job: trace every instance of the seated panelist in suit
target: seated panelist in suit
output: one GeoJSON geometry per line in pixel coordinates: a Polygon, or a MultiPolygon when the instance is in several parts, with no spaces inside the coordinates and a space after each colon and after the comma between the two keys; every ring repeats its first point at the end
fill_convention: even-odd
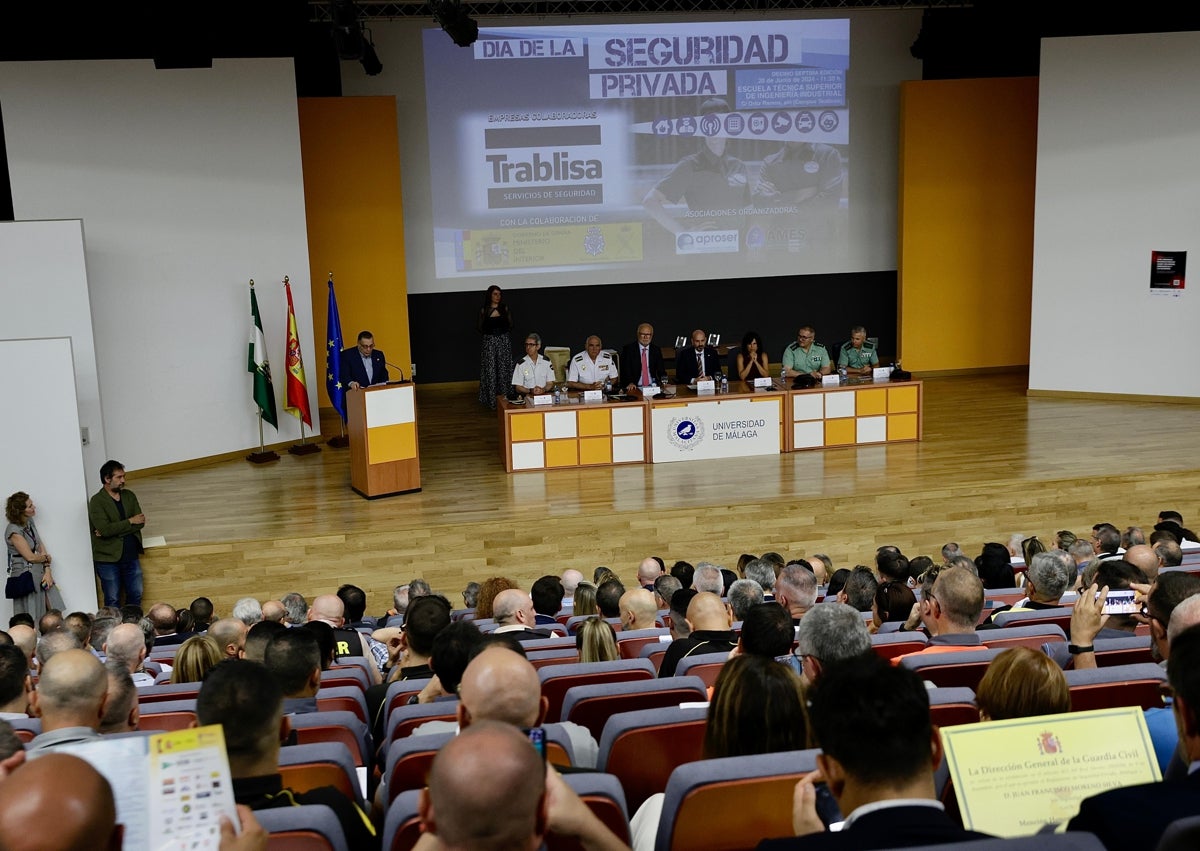
{"type": "Polygon", "coordinates": [[[701,378],[711,378],[721,372],[722,366],[720,357],[715,347],[707,345],[707,333],[698,328],[691,333],[691,347],[680,350],[676,358],[676,381],[680,384],[690,384],[701,378]]]}
{"type": "Polygon", "coordinates": [[[361,331],[358,335],[356,348],[342,350],[341,356],[341,370],[343,381],[350,390],[388,382],[389,376],[384,353],[376,349],[373,336],[370,331],[361,331]]]}
{"type": "Polygon", "coordinates": [[[623,387],[630,389],[655,384],[664,372],[664,364],[660,348],[653,343],[654,327],[648,323],[641,323],[637,329],[637,341],[626,345],[622,349],[620,359],[620,380],[623,387]]]}

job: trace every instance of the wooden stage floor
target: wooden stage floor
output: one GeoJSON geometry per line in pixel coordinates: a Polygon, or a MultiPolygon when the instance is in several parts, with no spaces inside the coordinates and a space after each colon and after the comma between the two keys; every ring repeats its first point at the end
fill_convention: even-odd
{"type": "MultiPolygon", "coordinates": [[[[908,555],[933,554],[952,539],[974,555],[986,540],[1006,541],[1011,533],[1047,535],[1057,529],[1088,530],[1097,521],[1151,526],[1159,509],[1176,508],[1194,527],[1200,471],[1200,413],[1191,405],[1027,398],[1024,374],[929,379],[925,383],[924,440],[918,443],[801,452],[773,457],[506,474],[500,456],[496,415],[478,406],[474,384],[426,386],[417,390],[423,492],[368,502],[349,489],[349,451],[329,449],[257,468],[239,459],[173,472],[129,475],[150,520],[146,534],[166,536],[167,547],[151,549],[144,560],[147,602],[163,599],[181,607],[200,594],[210,596],[225,613],[241,595],[268,599],[296,589],[309,598],[351,581],[367,590],[372,610],[386,608],[393,586],[421,575],[455,603],[465,582],[503,573],[527,585],[542,574],[607,565],[628,581],[646,555],[733,565],[741,552],[779,551],[789,558],[827,552],[838,567],[870,562],[877,545],[894,543],[908,555]]],[[[336,433],[336,415],[322,423],[326,434],[336,433]]]]}

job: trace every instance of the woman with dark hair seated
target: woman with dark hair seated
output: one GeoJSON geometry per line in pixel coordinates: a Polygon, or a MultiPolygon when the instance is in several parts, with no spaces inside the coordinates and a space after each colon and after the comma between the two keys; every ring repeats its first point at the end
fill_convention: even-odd
{"type": "Polygon", "coordinates": [[[735,361],[738,379],[745,382],[752,382],[757,378],[770,377],[770,370],[769,361],[760,336],[754,331],[748,331],[744,336],[735,361]]]}
{"type": "MultiPolygon", "coordinates": [[[[803,687],[800,678],[789,666],[762,656],[737,654],[723,665],[716,681],[708,711],[702,754],[704,759],[754,755],[799,750],[808,747],[808,728],[803,687]]],[[[659,793],[648,798],[630,821],[633,850],[653,849],[665,795],[659,793]]]]}
{"type": "Polygon", "coordinates": [[[1011,563],[1011,558],[1007,546],[994,542],[984,543],[981,553],[975,560],[979,575],[985,589],[1011,588],[1015,586],[1015,575],[1011,563]]]}
{"type": "Polygon", "coordinates": [[[872,605],[872,623],[869,628],[869,632],[876,633],[885,622],[905,622],[909,617],[916,602],[915,594],[904,582],[891,581],[879,584],[874,595],[872,605]]]}

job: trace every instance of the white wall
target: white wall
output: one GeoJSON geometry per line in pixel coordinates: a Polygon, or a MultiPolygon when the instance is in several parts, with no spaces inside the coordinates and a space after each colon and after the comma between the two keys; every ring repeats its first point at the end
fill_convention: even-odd
{"type": "MultiPolygon", "coordinates": [[[[82,449],[85,475],[90,481],[107,459],[84,252],[84,239],[80,220],[38,222],[0,222],[0,291],[3,295],[4,309],[0,311],[0,339],[67,337],[72,341],[74,381],[80,425],[88,430],[89,444],[82,449]]],[[[21,396],[10,398],[12,412],[19,416],[25,406],[21,396]]],[[[62,381],[70,377],[38,370],[36,374],[43,379],[62,381]]]]}
{"type": "MultiPolygon", "coordinates": [[[[0,397],[9,402],[0,421],[0,444],[6,448],[0,455],[0,500],[20,490],[29,494],[37,507],[36,524],[53,559],[53,573],[69,610],[95,611],[97,603],[87,515],[88,483],[85,477],[79,434],[80,421],[73,377],[72,340],[61,338],[0,341],[0,397]],[[41,381],[30,378],[47,375],[62,376],[59,380],[41,381]]],[[[0,597],[0,623],[7,623],[12,613],[11,601],[0,597]]],[[[97,467],[95,489],[99,488],[97,467]]]]}
{"type": "MultiPolygon", "coordinates": [[[[156,71],[150,61],[0,63],[0,91],[17,219],[82,218],[107,452],[133,470],[257,446],[258,432],[246,362],[249,321],[248,279],[255,278],[278,396],[284,391],[285,307],[281,278],[290,275],[312,410],[317,411],[317,382],[324,375],[312,335],[307,243],[294,74],[291,59],[217,60],[212,69],[156,71]]],[[[298,420],[283,413],[280,397],[280,433],[266,426],[267,442],[299,438],[298,420]]]]}
{"type": "Polygon", "coordinates": [[[1171,33],[1043,40],[1041,61],[1030,366],[1030,389],[1171,396],[1200,396],[1200,335],[1195,331],[1200,315],[1200,243],[1200,171],[1196,167],[1200,130],[1200,33],[1171,33]],[[1154,297],[1148,292],[1151,250],[1190,251],[1192,280],[1181,298],[1154,297]]]}

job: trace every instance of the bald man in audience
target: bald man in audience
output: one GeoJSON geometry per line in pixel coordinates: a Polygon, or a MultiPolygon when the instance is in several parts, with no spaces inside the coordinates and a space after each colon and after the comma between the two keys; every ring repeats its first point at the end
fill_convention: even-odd
{"type": "Polygon", "coordinates": [[[628,848],[590,810],[561,779],[553,767],[546,766],[520,732],[502,723],[481,722],[445,745],[432,764],[427,788],[423,789],[418,807],[424,833],[416,849],[538,849],[546,833],[572,838],[591,851],[617,851],[628,848]]]}
{"type": "Polygon", "coordinates": [[[620,609],[621,627],[624,631],[655,628],[658,609],[652,592],[643,588],[638,588],[624,592],[620,599],[620,609]]]}
{"type": "Polygon", "coordinates": [[[60,851],[119,851],[123,843],[123,827],[116,822],[116,807],[111,787],[102,775],[85,760],[66,754],[46,754],[42,758],[18,768],[9,779],[0,784],[0,846],[8,851],[40,851],[45,848],[60,851]]]}
{"type": "Polygon", "coordinates": [[[263,620],[282,623],[287,613],[286,609],[280,600],[267,600],[262,603],[263,620]]]}
{"type": "Polygon", "coordinates": [[[671,642],[662,660],[659,677],[670,677],[675,675],[676,669],[681,659],[691,656],[732,651],[738,641],[732,629],[733,618],[731,610],[714,592],[698,592],[688,604],[686,619],[691,631],[688,637],[671,642]]]}
{"type": "MultiPolygon", "coordinates": [[[[458,688],[460,702],[457,711],[457,722],[429,722],[417,728],[413,735],[447,732],[466,727],[479,720],[497,721],[523,728],[544,724],[548,701],[543,695],[537,672],[523,656],[504,646],[492,645],[484,647],[467,665],[458,688]]],[[[563,727],[570,737],[576,759],[575,766],[590,768],[595,767],[598,745],[587,729],[573,723],[563,723],[563,727]]]]}
{"type": "Polygon", "coordinates": [[[382,663],[373,652],[366,636],[354,630],[344,628],[344,615],[345,609],[343,601],[335,595],[326,594],[316,597],[307,613],[307,621],[323,621],[334,629],[335,637],[335,660],[350,657],[361,657],[374,664],[367,664],[372,683],[377,684],[382,683],[382,665],[387,663],[387,649],[383,648],[382,663]]]}
{"type": "Polygon", "coordinates": [[[817,580],[814,572],[799,565],[789,565],[783,569],[776,580],[774,590],[775,602],[788,610],[794,625],[798,625],[806,613],[815,605],[817,593],[817,580]]]}
{"type": "Polygon", "coordinates": [[[244,658],[245,652],[245,643],[249,628],[244,622],[237,618],[228,617],[219,619],[211,624],[207,633],[209,637],[213,639],[221,650],[224,658],[244,658]]]}
{"type": "Polygon", "coordinates": [[[139,728],[140,714],[136,688],[129,672],[125,666],[118,662],[109,661],[105,665],[107,680],[107,701],[104,714],[99,729],[100,734],[133,732],[139,728]]]}
{"type": "Polygon", "coordinates": [[[568,569],[563,571],[560,577],[564,591],[564,595],[562,601],[562,608],[567,609],[573,608],[574,596],[575,591],[579,584],[584,580],[584,576],[580,571],[573,569],[568,569]]]}
{"type": "Polygon", "coordinates": [[[1122,558],[1126,561],[1141,569],[1148,579],[1152,582],[1157,578],[1160,567],[1160,560],[1153,548],[1143,543],[1133,545],[1127,548],[1122,558]]]}
{"type": "Polygon", "coordinates": [[[113,628],[102,648],[108,662],[115,662],[124,666],[129,671],[135,688],[141,688],[153,685],[156,678],[144,671],[144,661],[146,657],[146,648],[145,637],[140,627],[134,624],[120,624],[113,628]]]}
{"type": "Polygon", "coordinates": [[[520,642],[548,638],[551,634],[549,630],[537,627],[537,616],[531,596],[520,589],[507,589],[497,594],[493,602],[493,613],[498,626],[494,634],[511,634],[520,642]]]}
{"type": "Polygon", "coordinates": [[[27,748],[27,756],[32,759],[62,746],[97,740],[100,736],[98,731],[105,713],[108,683],[104,666],[92,653],[79,649],[71,649],[55,654],[47,663],[41,674],[37,688],[30,698],[31,715],[41,718],[43,732],[32,740],[27,748]]]}
{"type": "Polygon", "coordinates": [[[639,564],[637,571],[637,584],[642,588],[650,591],[654,591],[654,584],[657,578],[664,574],[663,565],[653,557],[648,557],[639,564]]]}

